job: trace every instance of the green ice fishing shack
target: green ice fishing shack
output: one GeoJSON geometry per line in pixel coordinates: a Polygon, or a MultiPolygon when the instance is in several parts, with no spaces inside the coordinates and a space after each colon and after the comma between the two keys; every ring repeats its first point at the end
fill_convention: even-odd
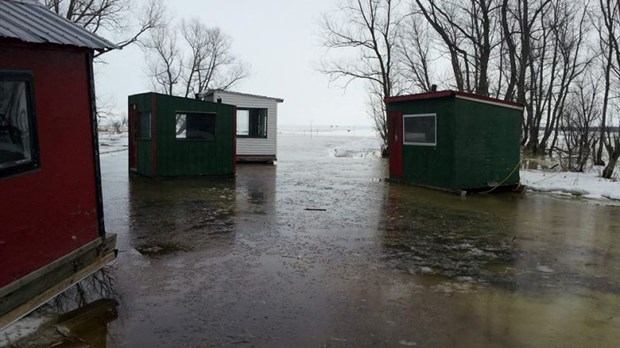
{"type": "Polygon", "coordinates": [[[129,171],[151,177],[168,176],[229,175],[235,174],[236,106],[154,93],[144,93],[128,96],[129,134],[129,171]]]}
{"type": "Polygon", "coordinates": [[[386,98],[388,117],[388,145],[390,154],[389,169],[391,180],[423,186],[458,191],[482,191],[498,188],[518,187],[519,181],[520,146],[523,106],[515,103],[456,91],[437,91],[418,94],[390,97],[386,98]]]}

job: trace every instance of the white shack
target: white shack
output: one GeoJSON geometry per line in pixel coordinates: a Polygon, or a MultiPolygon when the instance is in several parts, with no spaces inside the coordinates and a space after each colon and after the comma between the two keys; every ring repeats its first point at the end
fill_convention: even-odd
{"type": "Polygon", "coordinates": [[[283,102],[283,99],[216,89],[207,91],[201,98],[206,101],[220,102],[237,106],[237,133],[236,153],[238,162],[265,162],[272,163],[277,160],[277,104],[283,102]]]}

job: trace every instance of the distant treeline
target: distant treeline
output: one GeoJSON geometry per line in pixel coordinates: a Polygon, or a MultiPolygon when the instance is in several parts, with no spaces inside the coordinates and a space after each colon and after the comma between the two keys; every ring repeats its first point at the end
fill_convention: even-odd
{"type": "MultiPolygon", "coordinates": [[[[574,131],[579,131],[584,129],[583,127],[575,126],[562,126],[558,128],[558,129],[563,132],[567,131],[576,132],[574,131]]],[[[607,130],[612,133],[619,133],[620,131],[620,127],[616,126],[611,126],[613,127],[606,127],[606,131],[607,130]]],[[[600,133],[602,127],[590,126],[588,128],[590,132],[600,133]]]]}

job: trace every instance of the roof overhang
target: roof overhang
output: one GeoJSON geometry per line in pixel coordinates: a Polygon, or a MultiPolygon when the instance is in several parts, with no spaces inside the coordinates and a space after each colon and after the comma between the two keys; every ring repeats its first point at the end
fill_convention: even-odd
{"type": "Polygon", "coordinates": [[[102,52],[118,48],[118,46],[53,12],[37,1],[15,0],[0,0],[0,38],[15,39],[27,43],[63,45],[88,48],[102,52]]]}
{"type": "Polygon", "coordinates": [[[389,104],[402,102],[446,98],[455,98],[474,101],[477,102],[504,107],[515,109],[522,111],[524,107],[522,104],[504,100],[468,93],[457,91],[448,90],[444,91],[430,92],[400,96],[386,97],[385,102],[389,104]]]}

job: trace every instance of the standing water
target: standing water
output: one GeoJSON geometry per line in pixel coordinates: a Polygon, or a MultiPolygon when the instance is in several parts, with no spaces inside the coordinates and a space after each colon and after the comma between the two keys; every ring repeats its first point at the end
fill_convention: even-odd
{"type": "Polygon", "coordinates": [[[236,178],[150,179],[126,175],[126,152],[102,156],[107,231],[118,234],[119,257],[109,271],[119,300],[118,319],[109,324],[105,346],[114,347],[443,347],[615,347],[620,341],[620,208],[588,201],[533,194],[510,194],[461,196],[385,182],[387,162],[363,149],[364,138],[280,135],[277,166],[239,165],[236,178]]]}

